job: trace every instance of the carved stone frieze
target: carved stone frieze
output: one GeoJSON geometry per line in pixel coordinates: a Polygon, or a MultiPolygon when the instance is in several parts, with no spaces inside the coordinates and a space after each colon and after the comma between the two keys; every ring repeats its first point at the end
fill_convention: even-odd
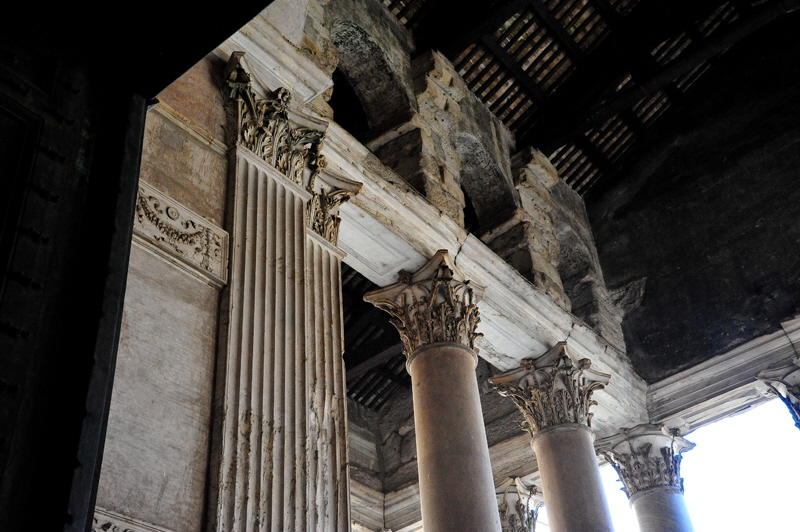
{"type": "Polygon", "coordinates": [[[171,532],[170,530],[160,527],[114,512],[97,507],[94,514],[93,519],[92,532],[171,532]]]}
{"type": "Polygon", "coordinates": [[[502,532],[535,532],[539,510],[544,503],[540,492],[536,486],[527,487],[519,477],[509,479],[498,487],[497,496],[502,532]]]}
{"type": "Polygon", "coordinates": [[[199,275],[215,285],[222,286],[227,282],[228,235],[224,230],[216,226],[173,199],[165,195],[146,183],[140,181],[134,224],[134,237],[141,243],[163,255],[170,261],[177,262],[188,270],[199,275]]]}
{"type": "Polygon", "coordinates": [[[791,414],[796,427],[800,428],[800,357],[793,359],[792,363],[769,369],[763,371],[758,374],[757,378],[766,384],[787,406],[791,414]]]}
{"type": "Polygon", "coordinates": [[[365,294],[364,299],[390,314],[392,323],[398,330],[403,341],[405,354],[409,358],[419,347],[438,342],[450,342],[459,343],[477,352],[475,341],[481,334],[475,331],[480,320],[475,291],[473,287],[454,266],[447,250],[439,250],[423,267],[413,273],[400,271],[398,283],[365,294]]]}
{"type": "Polygon", "coordinates": [[[583,359],[575,363],[568,355],[566,342],[560,342],[546,354],[536,359],[524,359],[519,368],[493,377],[490,382],[501,395],[511,398],[523,414],[525,420],[521,426],[533,436],[539,431],[550,426],[568,423],[576,423],[591,426],[592,415],[589,411],[592,406],[598,403],[591,398],[594,392],[603,388],[611,376],[591,369],[590,359],[583,359]]]}
{"type": "Polygon", "coordinates": [[[658,487],[673,487],[683,492],[683,480],[680,476],[681,453],[692,449],[695,445],[679,436],[676,431],[672,431],[662,425],[645,424],[629,429],[623,429],[617,434],[598,443],[598,452],[611,463],[619,475],[624,487],[623,489],[629,498],[641,491],[658,487]]]}
{"type": "Polygon", "coordinates": [[[224,71],[226,87],[226,108],[229,146],[244,146],[297,184],[304,187],[309,186],[324,166],[324,158],[321,154],[324,133],[315,129],[292,125],[287,114],[291,97],[287,89],[279,88],[263,99],[258,98],[252,88],[252,76],[244,67],[244,52],[233,52],[224,71]]]}

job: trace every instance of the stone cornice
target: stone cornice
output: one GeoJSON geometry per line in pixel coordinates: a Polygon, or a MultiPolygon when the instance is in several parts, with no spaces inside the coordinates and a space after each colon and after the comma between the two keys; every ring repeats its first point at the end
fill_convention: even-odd
{"type": "Polygon", "coordinates": [[[681,453],[692,449],[695,445],[662,425],[647,424],[628,429],[622,429],[619,434],[603,440],[596,445],[598,451],[617,471],[623,484],[625,493],[630,498],[643,491],[654,488],[671,487],[683,491],[683,480],[680,476],[681,453]]]}
{"type": "Polygon", "coordinates": [[[781,365],[761,371],[757,376],[758,379],[766,384],[787,406],[797,427],[800,428],[800,357],[792,359],[791,363],[781,365]]]}
{"type": "Polygon", "coordinates": [[[477,304],[477,297],[470,283],[454,266],[447,250],[439,250],[427,263],[414,273],[400,271],[398,283],[365,294],[364,299],[390,314],[392,324],[397,328],[405,347],[404,352],[408,358],[418,349],[427,345],[440,342],[460,343],[476,352],[475,341],[481,334],[475,331],[480,320],[477,304]]]}
{"type": "Polygon", "coordinates": [[[540,430],[562,424],[575,423],[590,427],[593,414],[589,412],[590,408],[598,403],[592,399],[593,392],[603,389],[611,376],[591,369],[590,359],[582,359],[576,362],[570,359],[566,342],[560,342],[546,354],[536,359],[524,359],[519,368],[493,377],[490,382],[500,394],[510,398],[520,410],[524,417],[523,428],[533,436],[540,430]]]}

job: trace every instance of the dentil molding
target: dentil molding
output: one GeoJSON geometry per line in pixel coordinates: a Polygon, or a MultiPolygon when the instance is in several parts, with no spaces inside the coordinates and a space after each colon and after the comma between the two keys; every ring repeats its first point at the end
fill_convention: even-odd
{"type": "Polygon", "coordinates": [[[172,532],[171,530],[151,524],[114,512],[96,506],[93,519],[92,532],[172,532]]]}

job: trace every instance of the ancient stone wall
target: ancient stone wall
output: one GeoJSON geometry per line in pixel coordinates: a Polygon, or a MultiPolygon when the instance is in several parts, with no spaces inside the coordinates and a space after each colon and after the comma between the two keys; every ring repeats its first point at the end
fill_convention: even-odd
{"type": "Polygon", "coordinates": [[[140,178],[140,194],[117,363],[97,507],[170,530],[200,530],[204,518],[209,456],[210,426],[218,321],[219,287],[195,272],[203,272],[203,255],[194,255],[192,245],[185,247],[172,237],[200,225],[210,228],[213,235],[225,236],[219,226],[224,222],[227,161],[224,144],[224,115],[219,87],[221,68],[218,59],[209,56],[161,93],[159,104],[148,113],[140,178]],[[190,265],[184,268],[174,266],[184,261],[190,265]]]}

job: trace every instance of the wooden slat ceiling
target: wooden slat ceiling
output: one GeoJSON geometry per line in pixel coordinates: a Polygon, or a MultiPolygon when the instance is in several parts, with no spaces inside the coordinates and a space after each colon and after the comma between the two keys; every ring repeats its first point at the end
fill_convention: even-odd
{"type": "Polygon", "coordinates": [[[519,147],[531,145],[547,153],[567,183],[582,194],[599,181],[612,179],[631,147],[670,109],[710,66],[715,57],[737,41],[783,13],[777,0],[750,2],[730,0],[675,0],[668,2],[641,0],[502,0],[481,2],[469,7],[454,0],[382,0],[392,13],[414,32],[421,51],[431,47],[446,53],[473,92],[516,134],[519,147]]]}

